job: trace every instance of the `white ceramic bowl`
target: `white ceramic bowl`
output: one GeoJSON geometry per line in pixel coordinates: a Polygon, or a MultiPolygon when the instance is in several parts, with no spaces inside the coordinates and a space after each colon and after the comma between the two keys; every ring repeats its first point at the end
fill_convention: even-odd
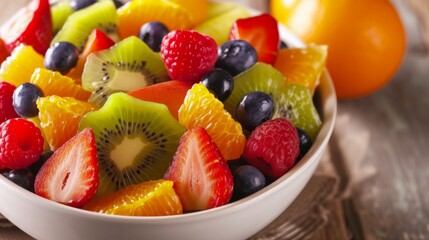
{"type": "MultiPolygon", "coordinates": [[[[266,226],[282,213],[300,193],[314,172],[326,148],[334,126],[337,104],[333,85],[327,71],[322,77],[320,86],[317,90],[320,97],[320,104],[319,109],[323,121],[323,125],[311,149],[301,161],[290,171],[279,179],[255,194],[235,202],[210,210],[174,216],[156,217],[133,217],[106,215],[73,208],[50,201],[24,190],[0,175],[0,212],[22,230],[37,239],[49,240],[102,239],[174,239],[178,240],[201,239],[223,239],[228,240],[248,238],[266,226]]],[[[286,29],[280,26],[281,36],[290,46],[304,46],[304,44],[286,29]]]]}

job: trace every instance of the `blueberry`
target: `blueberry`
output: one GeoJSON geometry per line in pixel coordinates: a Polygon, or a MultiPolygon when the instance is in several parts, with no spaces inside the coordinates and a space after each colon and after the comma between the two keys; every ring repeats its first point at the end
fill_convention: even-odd
{"type": "Polygon", "coordinates": [[[76,11],[87,7],[95,3],[97,1],[95,0],[70,0],[70,6],[76,11]]]}
{"type": "Polygon", "coordinates": [[[145,42],[153,51],[158,52],[160,51],[160,47],[163,37],[169,33],[169,31],[167,27],[162,23],[157,21],[151,21],[146,23],[141,27],[138,37],[145,42]]]}
{"type": "Polygon", "coordinates": [[[309,135],[303,130],[299,128],[296,128],[298,133],[298,136],[300,140],[300,152],[295,162],[295,163],[299,162],[306,153],[308,152],[312,145],[312,141],[309,135]]]}
{"type": "Polygon", "coordinates": [[[240,73],[244,71],[252,66],[257,62],[258,56],[256,51],[253,46],[245,41],[241,40],[233,40],[225,43],[218,48],[218,58],[215,64],[216,68],[221,68],[229,72],[233,77],[240,73]]]}
{"type": "Polygon", "coordinates": [[[12,100],[12,104],[14,108],[16,113],[22,117],[30,118],[37,116],[39,110],[38,110],[36,102],[38,98],[43,96],[43,93],[41,89],[35,85],[31,83],[24,83],[16,88],[13,93],[12,100]]]}
{"type": "Polygon", "coordinates": [[[11,170],[7,169],[4,169],[0,171],[3,176],[4,176],[16,184],[29,191],[34,192],[34,187],[35,175],[28,169],[11,170]]]}
{"type": "Polygon", "coordinates": [[[79,51],[76,46],[71,43],[67,42],[57,42],[47,50],[44,59],[44,66],[45,68],[53,71],[57,71],[64,75],[68,73],[71,69],[75,67],[78,60],[79,55],[79,51]]]}
{"type": "Polygon", "coordinates": [[[235,113],[235,118],[242,126],[245,130],[252,131],[258,126],[262,123],[272,118],[274,111],[274,102],[272,96],[263,92],[256,91],[250,92],[244,96],[237,106],[235,113]]]}
{"type": "Polygon", "coordinates": [[[236,200],[243,198],[252,194],[258,191],[266,186],[266,180],[265,176],[261,172],[261,171],[254,167],[249,165],[245,165],[238,167],[235,171],[233,175],[234,183],[234,187],[233,198],[236,200]]]}
{"type": "Polygon", "coordinates": [[[114,3],[116,8],[118,9],[119,8],[125,4],[119,0],[113,0],[114,3]]]}
{"type": "Polygon", "coordinates": [[[214,69],[204,75],[201,80],[201,83],[221,101],[223,102],[224,101],[229,97],[232,92],[234,84],[234,80],[233,78],[229,73],[222,69],[214,69]]]}
{"type": "Polygon", "coordinates": [[[243,158],[239,158],[239,159],[228,160],[227,163],[229,169],[232,175],[234,173],[237,168],[241,166],[246,164],[245,160],[243,158]]]}
{"type": "Polygon", "coordinates": [[[38,172],[45,162],[53,155],[53,151],[49,150],[47,150],[43,152],[38,160],[31,165],[30,164],[29,169],[33,174],[37,175],[38,172]]]}
{"type": "Polygon", "coordinates": [[[280,51],[281,49],[285,49],[289,47],[288,46],[284,41],[280,41],[279,47],[280,51]]]}

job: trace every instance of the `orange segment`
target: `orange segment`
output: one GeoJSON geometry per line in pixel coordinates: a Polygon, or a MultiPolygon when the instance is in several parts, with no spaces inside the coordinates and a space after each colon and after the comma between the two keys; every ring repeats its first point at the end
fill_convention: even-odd
{"type": "Polygon", "coordinates": [[[38,53],[30,46],[20,45],[14,49],[12,53],[2,64],[0,70],[0,79],[1,79],[17,86],[30,81],[31,76],[35,69],[44,67],[43,60],[43,56],[38,53]]]}
{"type": "Polygon", "coordinates": [[[73,97],[78,100],[86,101],[90,98],[91,92],[84,90],[80,85],[76,84],[72,78],[62,75],[58,72],[54,72],[46,69],[41,68],[37,68],[31,77],[30,82],[36,85],[42,89],[44,96],[48,96],[55,95],[63,97],[73,97]]]}
{"type": "Polygon", "coordinates": [[[140,29],[143,24],[150,21],[159,21],[165,24],[170,31],[176,29],[190,29],[193,25],[189,15],[186,9],[174,3],[167,0],[135,0],[126,4],[119,9],[118,10],[118,25],[119,37],[123,39],[132,35],[138,35],[140,29]]]}
{"type": "Polygon", "coordinates": [[[77,100],[71,97],[61,97],[53,95],[53,96],[44,97],[37,99],[37,105],[39,112],[40,125],[47,140],[50,146],[51,150],[55,151],[57,149],[77,133],[79,123],[84,115],[89,112],[99,108],[89,103],[77,100]]]}
{"type": "Polygon", "coordinates": [[[195,26],[203,22],[207,17],[209,5],[209,1],[207,0],[169,0],[181,6],[188,11],[189,15],[191,21],[193,26],[195,26]]]}
{"type": "Polygon", "coordinates": [[[287,48],[279,51],[274,66],[277,69],[285,76],[287,81],[291,83],[294,83],[308,87],[313,94],[315,89],[319,83],[319,79],[326,65],[326,61],[328,53],[328,47],[325,45],[310,45],[305,48],[287,48]]]}
{"type": "Polygon", "coordinates": [[[91,211],[109,214],[135,216],[155,216],[174,215],[181,214],[183,210],[180,200],[173,188],[173,182],[168,180],[158,180],[145,182],[135,185],[129,185],[115,192],[94,199],[87,204],[84,209],[91,211]]]}
{"type": "Polygon", "coordinates": [[[201,84],[199,83],[194,85],[188,92],[182,105],[179,110],[179,122],[189,129],[199,126],[205,128],[219,148],[221,152],[226,160],[236,159],[240,157],[243,152],[246,141],[241,125],[233,119],[229,112],[224,109],[223,103],[216,98],[201,84]]]}

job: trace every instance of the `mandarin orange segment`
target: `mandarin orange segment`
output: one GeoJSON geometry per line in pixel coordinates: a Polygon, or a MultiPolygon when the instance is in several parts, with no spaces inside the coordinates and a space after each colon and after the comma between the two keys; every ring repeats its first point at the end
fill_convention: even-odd
{"type": "Polygon", "coordinates": [[[182,105],[179,110],[179,122],[189,129],[199,126],[205,128],[206,130],[217,145],[226,160],[230,160],[239,158],[243,152],[246,141],[241,125],[233,119],[229,112],[225,110],[222,102],[220,101],[201,84],[199,83],[194,85],[188,92],[182,105]]]}
{"type": "Polygon", "coordinates": [[[277,58],[273,66],[278,70],[285,76],[287,81],[291,83],[295,83],[309,88],[312,94],[313,94],[316,87],[318,86],[320,77],[324,70],[326,65],[326,61],[328,53],[328,47],[325,45],[316,45],[312,44],[307,46],[306,48],[288,48],[278,51],[277,58]]]}
{"type": "Polygon", "coordinates": [[[207,17],[209,5],[209,1],[207,0],[169,0],[181,6],[188,11],[191,22],[192,20],[192,25],[195,26],[203,22],[207,17]]]}
{"type": "Polygon", "coordinates": [[[30,46],[20,45],[14,49],[11,55],[1,64],[0,73],[0,79],[8,82],[16,86],[18,86],[26,82],[29,82],[32,74],[36,68],[40,68],[44,66],[43,61],[43,56],[38,53],[30,46]]]}
{"type": "Polygon", "coordinates": [[[55,95],[62,97],[73,97],[78,100],[86,101],[90,98],[91,92],[85,90],[71,78],[66,76],[61,75],[59,72],[55,72],[42,68],[37,68],[31,77],[30,82],[36,85],[42,89],[44,96],[48,96],[55,95]]]}
{"type": "Polygon", "coordinates": [[[182,29],[190,29],[193,25],[188,12],[186,9],[179,5],[167,0],[136,0],[131,2],[130,2],[118,9],[118,25],[119,37],[122,39],[133,35],[137,36],[142,25],[147,22],[152,21],[159,21],[165,24],[169,30],[182,29]]]}
{"type": "Polygon", "coordinates": [[[168,180],[156,180],[141,183],[136,185],[129,185],[115,192],[104,195],[94,199],[87,204],[84,209],[91,211],[109,214],[133,216],[156,216],[175,215],[183,213],[183,209],[179,198],[173,188],[173,182],[168,180]]]}
{"type": "Polygon", "coordinates": [[[98,109],[98,107],[83,101],[76,100],[75,98],[69,97],[61,97],[55,95],[39,98],[36,103],[39,110],[40,125],[44,134],[44,135],[50,146],[51,150],[55,151],[57,149],[77,133],[79,123],[84,115],[89,112],[98,109]]]}

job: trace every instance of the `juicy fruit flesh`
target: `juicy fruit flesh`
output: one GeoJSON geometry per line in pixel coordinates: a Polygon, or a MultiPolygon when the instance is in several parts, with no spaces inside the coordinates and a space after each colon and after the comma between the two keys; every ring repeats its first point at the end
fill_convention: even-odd
{"type": "Polygon", "coordinates": [[[110,158],[114,161],[117,167],[120,171],[124,171],[128,167],[132,165],[134,161],[136,156],[138,155],[140,151],[150,151],[153,149],[147,139],[125,137],[117,146],[113,148],[110,154],[110,158]]]}

